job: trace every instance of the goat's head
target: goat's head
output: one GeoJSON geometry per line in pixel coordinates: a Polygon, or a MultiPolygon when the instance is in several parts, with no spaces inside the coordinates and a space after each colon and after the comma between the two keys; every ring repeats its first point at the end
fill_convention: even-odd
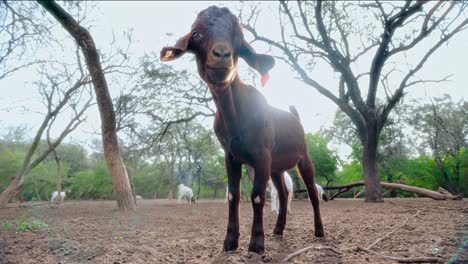
{"type": "Polygon", "coordinates": [[[243,58],[249,65],[255,69],[264,77],[274,65],[274,61],[273,57],[263,54],[257,54],[253,48],[245,41],[241,26],[236,16],[231,13],[227,8],[220,8],[213,6],[200,12],[192,26],[191,32],[180,38],[174,46],[170,47],[164,47],[161,51],[161,61],[170,61],[178,58],[187,52],[195,54],[199,74],[202,79],[209,84],[211,89],[215,92],[224,90],[233,80],[236,74],[237,68],[238,57],[243,58]]]}

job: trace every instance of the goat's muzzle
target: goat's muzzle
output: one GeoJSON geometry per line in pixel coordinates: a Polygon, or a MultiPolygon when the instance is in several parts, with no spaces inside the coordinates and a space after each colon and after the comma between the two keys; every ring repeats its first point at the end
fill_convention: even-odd
{"type": "Polygon", "coordinates": [[[222,63],[230,62],[232,58],[232,50],[230,46],[228,44],[224,43],[216,43],[213,47],[210,53],[211,58],[213,62],[222,63]]]}

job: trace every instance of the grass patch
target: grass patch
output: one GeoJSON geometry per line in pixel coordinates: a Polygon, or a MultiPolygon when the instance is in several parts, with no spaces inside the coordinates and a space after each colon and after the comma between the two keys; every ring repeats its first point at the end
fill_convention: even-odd
{"type": "Polygon", "coordinates": [[[44,228],[48,226],[45,222],[39,219],[31,218],[27,219],[18,220],[10,221],[5,221],[2,226],[2,230],[7,231],[13,231],[18,233],[22,233],[27,231],[40,230],[38,229],[44,228]]]}

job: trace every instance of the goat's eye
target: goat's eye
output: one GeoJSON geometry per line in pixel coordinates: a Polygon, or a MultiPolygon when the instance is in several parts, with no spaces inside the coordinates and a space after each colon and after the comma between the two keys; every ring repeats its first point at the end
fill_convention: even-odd
{"type": "Polygon", "coordinates": [[[199,31],[195,30],[193,30],[192,33],[192,38],[195,39],[201,39],[202,35],[199,31]]]}

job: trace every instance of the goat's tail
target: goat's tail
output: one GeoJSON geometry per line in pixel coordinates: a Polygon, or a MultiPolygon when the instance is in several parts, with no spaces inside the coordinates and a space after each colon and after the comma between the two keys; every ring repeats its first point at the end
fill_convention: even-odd
{"type": "Polygon", "coordinates": [[[289,111],[294,115],[300,120],[300,118],[297,110],[294,105],[290,105],[289,107],[289,111]]]}

